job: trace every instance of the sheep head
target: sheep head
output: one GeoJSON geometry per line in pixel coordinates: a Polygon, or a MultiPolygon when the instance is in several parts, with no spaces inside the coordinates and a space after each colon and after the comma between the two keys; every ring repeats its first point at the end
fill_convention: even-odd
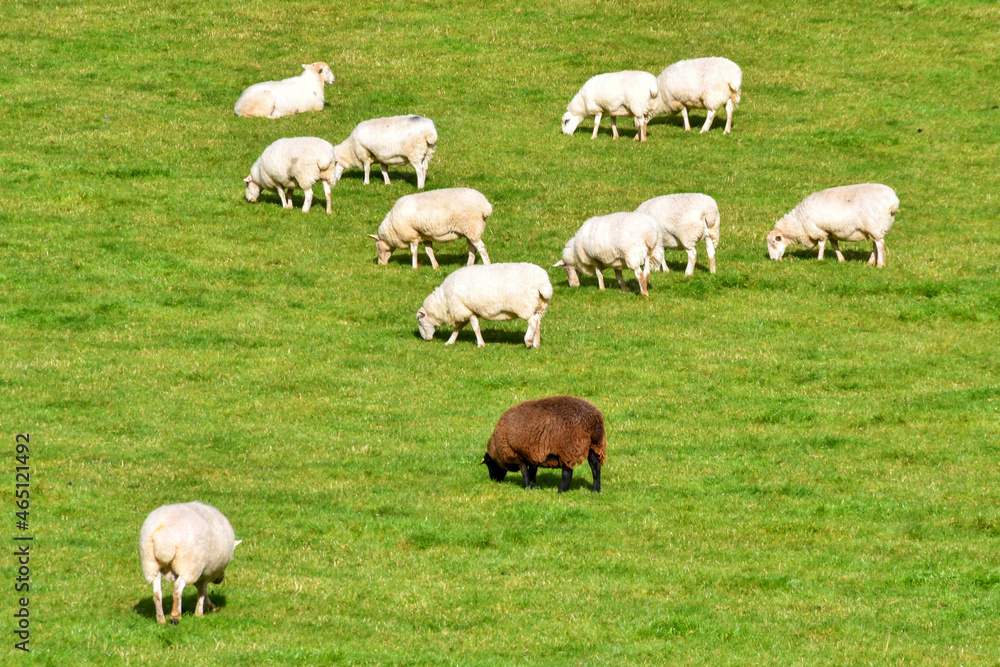
{"type": "Polygon", "coordinates": [[[437,323],[433,321],[432,315],[431,317],[423,306],[418,311],[416,316],[418,325],[418,330],[423,340],[428,341],[432,340],[434,335],[437,323]]]}
{"type": "Polygon", "coordinates": [[[767,238],[768,253],[772,260],[781,260],[784,254],[786,249],[790,244],[789,240],[780,230],[776,229],[770,232],[767,238]]]}
{"type": "Polygon", "coordinates": [[[319,75],[325,84],[332,84],[335,82],[335,78],[329,66],[324,62],[317,62],[307,65],[303,64],[302,66],[305,70],[314,72],[319,75]]]}
{"type": "Polygon", "coordinates": [[[246,184],[246,199],[250,202],[256,202],[259,196],[261,189],[259,185],[253,181],[252,176],[248,176],[243,180],[246,184]]]}
{"type": "Polygon", "coordinates": [[[554,267],[562,267],[566,273],[568,278],[568,283],[570,287],[579,287],[580,283],[578,275],[575,268],[571,265],[566,263],[565,260],[561,260],[552,266],[554,267]]]}
{"type": "Polygon", "coordinates": [[[369,237],[375,240],[377,255],[377,261],[378,265],[387,265],[393,250],[393,247],[391,246],[376,235],[372,234],[368,234],[369,237]]]}
{"type": "Polygon", "coordinates": [[[490,477],[494,482],[502,482],[504,479],[508,471],[497,463],[488,453],[486,453],[481,463],[487,465],[490,477]]]}
{"type": "Polygon", "coordinates": [[[562,117],[562,132],[567,135],[572,135],[575,131],[583,119],[569,111],[567,111],[562,117]]]}

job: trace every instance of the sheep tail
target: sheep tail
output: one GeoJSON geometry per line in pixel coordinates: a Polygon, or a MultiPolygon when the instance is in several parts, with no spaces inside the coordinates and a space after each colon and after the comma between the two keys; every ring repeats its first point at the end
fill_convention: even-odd
{"type": "MultiPolygon", "coordinates": [[[[591,449],[596,455],[602,466],[606,463],[607,457],[606,451],[607,447],[606,433],[604,427],[603,421],[601,421],[599,438],[592,438],[591,449]]],[[[593,436],[597,436],[596,432],[593,436]]]]}
{"type": "Polygon", "coordinates": [[[553,294],[553,288],[550,282],[547,282],[540,286],[539,290],[539,294],[546,303],[552,298],[553,294]]]}

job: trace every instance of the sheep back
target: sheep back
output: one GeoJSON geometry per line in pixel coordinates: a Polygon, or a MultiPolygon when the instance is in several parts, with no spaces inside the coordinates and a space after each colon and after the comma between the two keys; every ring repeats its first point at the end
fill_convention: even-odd
{"type": "Polygon", "coordinates": [[[279,187],[308,190],[319,180],[333,181],[334,147],[327,141],[314,137],[280,138],[266,148],[251,169],[251,177],[262,189],[275,190],[279,187]]]}
{"type": "Polygon", "coordinates": [[[365,162],[376,162],[387,165],[403,164],[408,161],[412,164],[429,161],[433,155],[438,137],[434,123],[431,119],[413,115],[400,116],[372,119],[359,123],[345,142],[337,146],[337,156],[344,168],[360,166],[365,162]]]}
{"type": "Polygon", "coordinates": [[[787,230],[787,236],[809,247],[829,237],[839,241],[881,240],[890,230],[899,207],[899,200],[893,189],[883,184],[867,183],[835,187],[810,194],[776,224],[775,229],[787,230]]]}
{"type": "Polygon", "coordinates": [[[683,108],[696,108],[715,110],[731,99],[737,106],[740,100],[742,80],[742,72],[738,65],[730,60],[719,57],[711,57],[678,61],[664,69],[657,78],[660,95],[658,101],[657,113],[678,113],[683,108]]]}
{"type": "Polygon", "coordinates": [[[500,418],[488,442],[487,454],[508,471],[518,470],[521,462],[534,466],[550,468],[567,467],[572,468],[587,460],[591,450],[595,453],[602,465],[606,462],[606,449],[607,445],[603,415],[597,407],[583,399],[567,396],[557,396],[523,402],[507,410],[500,418]]]}
{"type": "Polygon", "coordinates": [[[140,531],[140,551],[144,577],[148,583],[152,583],[158,573],[163,572],[168,579],[181,578],[187,583],[218,580],[232,559],[236,543],[234,531],[226,517],[216,508],[197,502],[161,506],[152,511],[145,520],[140,531]]]}
{"type": "Polygon", "coordinates": [[[717,203],[712,197],[699,193],[679,193],[651,198],[637,207],[636,212],[648,214],[657,221],[663,247],[691,249],[708,234],[716,247],[719,241],[720,216],[717,203]]]}
{"type": "Polygon", "coordinates": [[[613,116],[629,116],[649,119],[654,112],[659,91],[656,78],[651,73],[640,71],[622,71],[596,75],[588,80],[568,105],[567,110],[577,116],[590,117],[599,114],[613,116]]]}
{"type": "Polygon", "coordinates": [[[475,243],[481,240],[485,227],[485,221],[492,213],[492,206],[483,194],[471,188],[449,188],[411,194],[399,198],[378,228],[378,237],[392,247],[402,248],[416,242],[448,242],[464,237],[475,243]]]}
{"type": "Polygon", "coordinates": [[[587,219],[575,236],[567,242],[563,254],[564,263],[582,270],[590,275],[603,268],[628,269],[634,270],[642,265],[656,250],[659,244],[659,236],[656,220],[644,213],[622,212],[587,219]]]}
{"type": "Polygon", "coordinates": [[[423,301],[423,308],[435,326],[446,325],[452,326],[466,322],[474,315],[487,320],[500,321],[518,318],[526,320],[536,314],[543,314],[554,291],[547,273],[542,267],[528,263],[495,263],[488,265],[476,265],[463,267],[452,273],[423,301]]]}

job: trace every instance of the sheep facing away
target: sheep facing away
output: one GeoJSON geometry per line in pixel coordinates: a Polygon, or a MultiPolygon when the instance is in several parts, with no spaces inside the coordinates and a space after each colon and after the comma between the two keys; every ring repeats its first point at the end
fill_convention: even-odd
{"type": "Polygon", "coordinates": [[[682,113],[685,130],[690,130],[688,109],[705,109],[708,113],[701,132],[706,132],[710,129],[718,108],[724,105],[727,111],[725,133],[730,133],[733,114],[741,99],[742,72],[738,65],[726,58],[712,57],[679,61],[665,68],[657,78],[660,93],[656,110],[657,114],[671,114],[682,113]]]}
{"type": "Polygon", "coordinates": [[[144,579],[153,586],[153,598],[158,623],[165,623],[162,602],[161,578],[175,581],[170,625],[176,625],[180,622],[182,593],[187,584],[194,584],[199,592],[194,616],[202,616],[205,608],[214,612],[217,608],[207,597],[208,582],[219,584],[223,581],[225,569],[232,560],[235,547],[243,541],[235,539],[234,531],[226,517],[216,508],[197,502],[161,506],[152,511],[141,526],[139,544],[144,579]]]}
{"type": "Polygon", "coordinates": [[[603,416],[599,409],[586,400],[568,396],[555,396],[542,399],[523,402],[507,410],[500,418],[488,442],[487,451],[481,462],[487,466],[492,480],[502,482],[508,472],[521,471],[525,488],[535,488],[537,467],[562,468],[562,476],[558,492],[566,492],[571,482],[574,467],[585,460],[589,463],[593,477],[593,492],[601,492],[600,468],[606,461],[607,443],[603,416]]]}
{"type": "Polygon", "coordinates": [[[884,268],[886,260],[885,235],[890,231],[899,208],[899,200],[893,189],[883,184],[867,183],[830,188],[811,194],[777,222],[767,238],[769,257],[774,260],[781,260],[788,246],[798,243],[810,248],[819,245],[818,259],[823,260],[826,240],[829,240],[840,262],[846,261],[839,248],[839,241],[861,241],[867,239],[873,241],[873,250],[868,262],[884,268]]]}
{"type": "Polygon", "coordinates": [[[364,184],[369,184],[371,163],[379,163],[385,184],[390,184],[387,166],[409,163],[416,169],[418,189],[423,189],[426,179],[428,164],[435,151],[438,137],[434,123],[430,119],[414,115],[406,115],[368,120],[359,123],[345,141],[335,146],[336,162],[336,180],[340,179],[345,169],[364,167],[364,184]]]}
{"type": "Polygon", "coordinates": [[[439,267],[432,249],[433,242],[449,242],[462,238],[466,239],[469,253],[467,265],[473,265],[477,249],[485,265],[491,263],[484,244],[481,239],[485,229],[486,219],[492,214],[492,205],[480,192],[470,188],[447,188],[403,196],[396,202],[379,227],[377,235],[367,235],[375,240],[378,265],[386,265],[394,249],[409,247],[412,257],[412,268],[417,269],[418,246],[422,242],[434,270],[439,267]]]}
{"type": "Polygon", "coordinates": [[[302,209],[303,213],[309,212],[313,197],[312,187],[318,181],[322,181],[326,199],[326,213],[332,213],[331,190],[334,183],[334,147],[327,141],[314,137],[279,138],[266,148],[252,167],[249,176],[244,179],[246,186],[246,199],[250,202],[256,202],[262,190],[276,191],[284,208],[292,208],[292,190],[296,188],[303,190],[305,195],[302,209]]]}
{"type": "Polygon", "coordinates": [[[610,115],[613,138],[618,139],[616,120],[619,116],[633,116],[637,130],[635,140],[646,141],[647,124],[656,109],[659,92],[656,77],[645,71],[623,71],[597,75],[588,80],[570,102],[562,119],[562,133],[572,135],[583,120],[590,117],[594,118],[593,140],[597,136],[602,115],[610,115]]]}
{"type": "Polygon", "coordinates": [[[589,218],[564,247],[561,260],[553,266],[564,268],[571,288],[580,286],[579,272],[596,276],[600,289],[604,291],[603,270],[612,267],[622,291],[629,291],[625,283],[622,271],[627,268],[635,272],[642,296],[648,297],[648,281],[651,259],[659,265],[663,263],[663,250],[660,243],[656,220],[644,213],[623,212],[589,218]]]}
{"type": "Polygon", "coordinates": [[[540,347],[540,322],[545,313],[553,291],[547,272],[539,266],[528,263],[502,263],[497,264],[466,266],[449,275],[424,301],[416,316],[420,335],[426,341],[432,340],[436,327],[444,325],[453,326],[454,330],[446,344],[453,345],[466,322],[471,323],[479,347],[485,346],[477,318],[495,321],[502,321],[518,318],[528,321],[528,327],[524,340],[526,347],[540,347]]]}
{"type": "Polygon", "coordinates": [[[304,70],[300,75],[282,80],[258,83],[250,86],[242,93],[236,103],[234,111],[237,116],[275,118],[310,111],[322,111],[325,101],[324,84],[334,84],[335,78],[329,66],[322,61],[302,66],[304,70]]]}
{"type": "MultiPolygon", "coordinates": [[[[661,244],[664,248],[683,249],[687,252],[688,260],[684,275],[691,276],[695,267],[697,255],[695,244],[704,240],[712,274],[716,272],[715,251],[719,244],[720,221],[718,205],[712,197],[698,193],[679,193],[652,198],[643,203],[635,211],[649,215],[657,221],[661,244]]],[[[660,270],[668,271],[665,259],[660,262],[660,270]]]]}

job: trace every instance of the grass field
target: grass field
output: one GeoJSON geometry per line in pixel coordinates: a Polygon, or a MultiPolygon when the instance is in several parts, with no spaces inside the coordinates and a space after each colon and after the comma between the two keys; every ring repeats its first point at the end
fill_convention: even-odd
{"type": "Polygon", "coordinates": [[[52,2],[6,2],[0,42],[0,418],[4,448],[1,656],[6,664],[333,664],[997,664],[1000,660],[1000,226],[999,6],[988,1],[528,2],[52,2]],[[391,186],[350,171],[333,191],[333,214],[282,210],[274,194],[247,204],[241,181],[263,148],[278,137],[313,135],[338,143],[362,119],[413,112],[435,119],[440,138],[427,188],[474,186],[495,206],[484,240],[493,259],[551,265],[583,220],[671,192],[705,192],[718,200],[723,221],[718,274],[710,276],[702,249],[694,277],[683,277],[684,253],[669,253],[671,274],[652,274],[649,299],[597,287],[593,277],[572,290],[558,268],[539,351],[523,348],[524,322],[484,323],[485,350],[465,330],[455,346],[419,340],[414,314],[427,294],[464,261],[464,245],[438,246],[439,270],[411,270],[405,252],[377,267],[371,234],[397,197],[416,191],[413,168],[391,168],[391,186]],[[647,143],[611,139],[607,125],[593,142],[588,121],[570,138],[558,132],[564,107],[589,75],[624,69],[660,70],[677,59],[728,56],[744,70],[743,97],[731,135],[684,133],[679,116],[654,119],[647,143]],[[585,397],[604,410],[610,454],[598,496],[583,465],[567,494],[557,495],[558,471],[539,471],[539,490],[524,491],[515,474],[497,486],[479,464],[495,420],[517,401],[563,393],[585,397]],[[213,598],[223,609],[196,620],[190,586],[180,627],[158,626],[137,553],[138,526],[158,505],[195,499],[220,507],[244,541],[213,598]],[[865,264],[871,245],[847,244],[847,264],[794,248],[782,263],[768,261],[764,238],[776,220],[813,190],[866,180],[889,184],[902,200],[883,271],[865,264]],[[232,105],[247,84],[294,75],[316,59],[329,62],[336,76],[323,112],[272,120],[235,118],[232,105]],[[14,437],[31,433],[31,655],[14,650],[14,437]]]}

